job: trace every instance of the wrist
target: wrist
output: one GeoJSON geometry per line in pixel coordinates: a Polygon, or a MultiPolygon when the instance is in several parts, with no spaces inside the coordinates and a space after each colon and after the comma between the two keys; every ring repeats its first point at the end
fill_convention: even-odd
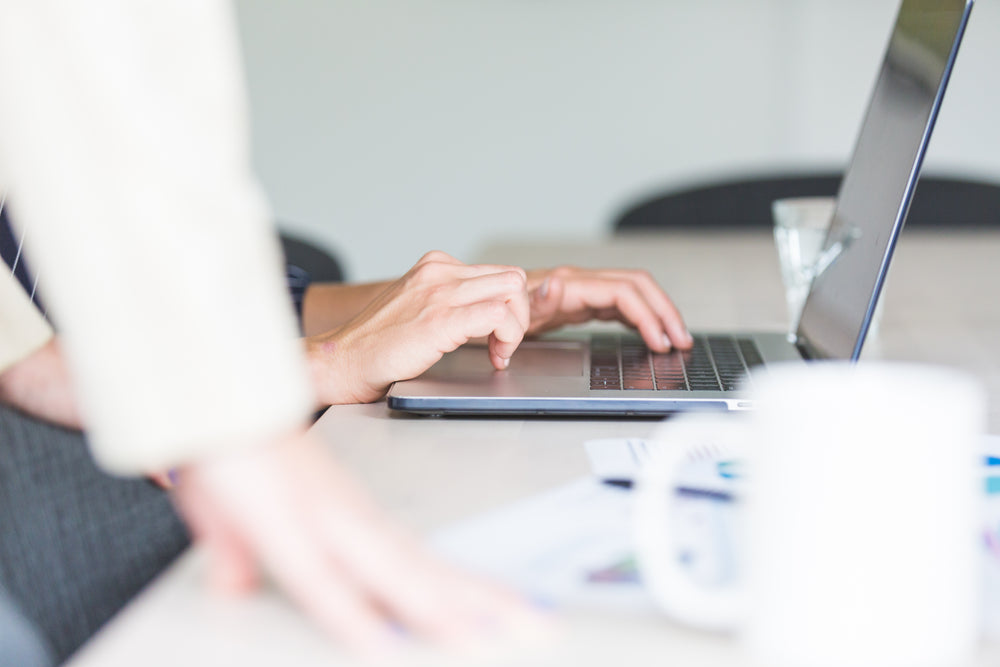
{"type": "Polygon", "coordinates": [[[319,409],[334,405],[351,404],[371,402],[381,396],[382,392],[368,386],[363,379],[363,375],[356,366],[353,356],[342,342],[336,330],[304,339],[308,371],[319,409]]]}

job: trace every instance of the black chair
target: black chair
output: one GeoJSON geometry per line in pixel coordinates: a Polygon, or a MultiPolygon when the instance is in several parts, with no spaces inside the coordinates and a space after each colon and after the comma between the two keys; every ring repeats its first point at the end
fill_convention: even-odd
{"type": "MultiPolygon", "coordinates": [[[[836,196],[842,176],[837,173],[814,173],[797,175],[772,175],[724,181],[675,190],[631,206],[613,222],[614,232],[647,231],[662,229],[730,229],[770,227],[772,223],[771,204],[774,200],[793,197],[836,196]]],[[[906,223],[908,227],[967,228],[1000,227],[1000,185],[983,181],[925,175],[919,182],[906,223]]]]}
{"type": "Polygon", "coordinates": [[[312,282],[342,282],[344,278],[344,271],[333,253],[312,240],[308,240],[300,236],[281,231],[280,236],[281,243],[286,263],[300,268],[307,272],[312,282]]]}

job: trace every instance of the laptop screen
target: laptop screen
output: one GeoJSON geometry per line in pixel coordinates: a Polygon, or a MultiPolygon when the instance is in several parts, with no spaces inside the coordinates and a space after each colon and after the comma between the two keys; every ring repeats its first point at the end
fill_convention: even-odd
{"type": "Polygon", "coordinates": [[[814,280],[801,319],[797,337],[814,357],[856,359],[859,355],[896,240],[908,211],[918,174],[973,0],[903,0],[901,7],[852,158],[841,185],[833,220],[825,244],[824,257],[831,262],[814,280]]]}

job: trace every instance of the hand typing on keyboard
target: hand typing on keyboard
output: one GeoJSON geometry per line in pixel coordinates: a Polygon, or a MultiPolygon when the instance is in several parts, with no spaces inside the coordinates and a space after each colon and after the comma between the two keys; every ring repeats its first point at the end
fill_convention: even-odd
{"type": "Polygon", "coordinates": [[[531,316],[527,334],[538,334],[568,324],[575,324],[593,320],[618,321],[636,329],[648,347],[655,352],[664,352],[674,349],[686,350],[691,348],[693,341],[678,310],[666,293],[647,272],[639,270],[611,269],[586,269],[565,266],[552,269],[528,271],[528,289],[531,296],[531,316]]]}

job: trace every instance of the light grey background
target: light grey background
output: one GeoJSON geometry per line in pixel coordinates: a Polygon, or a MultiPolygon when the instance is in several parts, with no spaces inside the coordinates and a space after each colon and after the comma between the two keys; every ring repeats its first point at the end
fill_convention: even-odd
{"type": "MultiPolygon", "coordinates": [[[[468,261],[489,238],[594,238],[607,233],[612,216],[630,202],[666,187],[718,176],[785,167],[842,167],[848,156],[897,6],[896,0],[375,0],[239,0],[237,6],[247,65],[257,168],[279,220],[336,248],[354,280],[401,274],[425,251],[437,247],[468,261]]],[[[931,170],[1000,178],[1000,39],[1000,10],[994,0],[978,1],[927,162],[931,170]]]]}

